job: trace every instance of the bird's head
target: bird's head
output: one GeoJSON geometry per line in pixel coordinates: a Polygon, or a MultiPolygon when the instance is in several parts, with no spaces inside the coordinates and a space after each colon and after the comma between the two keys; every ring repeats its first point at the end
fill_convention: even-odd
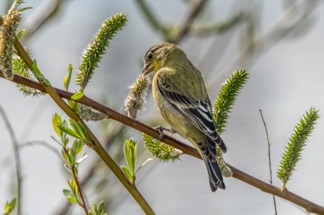
{"type": "Polygon", "coordinates": [[[156,72],[157,71],[167,63],[171,61],[176,61],[177,56],[180,56],[185,55],[184,53],[179,46],[175,45],[175,44],[163,42],[153,46],[146,53],[144,59],[144,67],[142,73],[144,76],[152,72],[156,72]]]}

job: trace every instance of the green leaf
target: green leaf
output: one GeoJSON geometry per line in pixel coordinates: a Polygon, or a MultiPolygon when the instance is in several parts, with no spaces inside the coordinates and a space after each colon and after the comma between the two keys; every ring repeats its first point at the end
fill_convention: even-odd
{"type": "Polygon", "coordinates": [[[97,206],[94,202],[92,209],[92,210],[94,213],[94,215],[98,215],[97,206]]]}
{"type": "Polygon", "coordinates": [[[67,200],[72,203],[78,203],[78,201],[76,197],[74,196],[66,196],[67,200]]]}
{"type": "Polygon", "coordinates": [[[82,139],[89,141],[87,142],[91,142],[90,138],[89,137],[88,133],[85,127],[79,122],[77,122],[79,126],[78,128],[82,137],[84,138],[82,139]]]}
{"type": "Polygon", "coordinates": [[[124,144],[124,155],[130,171],[133,177],[135,174],[136,156],[136,142],[132,139],[128,140],[126,140],[124,144]]]}
{"type": "Polygon", "coordinates": [[[57,135],[61,137],[61,133],[62,134],[60,129],[59,129],[58,125],[61,125],[62,124],[62,120],[60,116],[56,113],[55,113],[52,119],[52,125],[54,129],[57,134],[57,135]]]}
{"type": "Polygon", "coordinates": [[[69,186],[71,190],[73,195],[76,197],[78,193],[78,188],[75,180],[73,179],[67,181],[69,186]]]}
{"type": "Polygon", "coordinates": [[[62,144],[63,148],[66,148],[69,142],[69,138],[67,138],[65,133],[63,133],[62,138],[62,144]]]}
{"type": "Polygon", "coordinates": [[[84,93],[79,91],[77,92],[70,97],[70,99],[76,101],[80,99],[84,96],[84,93]]]}
{"type": "Polygon", "coordinates": [[[72,119],[71,120],[70,118],[69,123],[74,130],[81,138],[78,139],[88,140],[89,139],[88,136],[87,132],[84,126],[79,122],[77,122],[72,119]]]}
{"type": "Polygon", "coordinates": [[[79,172],[78,168],[78,164],[76,160],[75,163],[73,167],[74,172],[77,177],[78,175],[78,170],[79,172]]]}
{"type": "Polygon", "coordinates": [[[38,76],[42,76],[42,74],[39,69],[37,63],[36,59],[35,58],[32,64],[32,71],[33,71],[35,76],[38,77],[38,76]]]}
{"type": "Polygon", "coordinates": [[[58,128],[63,132],[69,135],[78,139],[82,139],[80,135],[79,135],[73,130],[63,125],[58,125],[58,128]]]}
{"type": "Polygon", "coordinates": [[[72,64],[69,64],[68,69],[68,73],[64,78],[63,82],[65,90],[68,91],[69,86],[71,79],[72,70],[73,70],[72,64]]]}
{"type": "Polygon", "coordinates": [[[129,169],[125,166],[121,166],[121,168],[128,179],[131,181],[133,180],[133,176],[129,169]]]}
{"type": "Polygon", "coordinates": [[[71,190],[72,196],[76,202],[76,203],[81,204],[82,204],[81,197],[80,199],[79,191],[76,181],[73,179],[67,181],[69,186],[71,190]]]}
{"type": "Polygon", "coordinates": [[[32,71],[35,76],[39,82],[43,83],[45,86],[49,86],[51,85],[49,81],[45,78],[39,69],[37,63],[36,59],[35,59],[32,64],[32,71]]]}
{"type": "Polygon", "coordinates": [[[19,41],[25,32],[25,29],[23,29],[19,31],[16,36],[19,41]]]}
{"type": "Polygon", "coordinates": [[[74,149],[73,148],[69,148],[71,149],[68,149],[70,162],[72,167],[73,166],[74,166],[76,162],[76,153],[74,149]]]}
{"type": "Polygon", "coordinates": [[[82,141],[81,141],[77,139],[76,139],[73,144],[72,147],[74,150],[76,154],[77,155],[82,152],[83,146],[82,141]]]}
{"type": "Polygon", "coordinates": [[[67,189],[63,189],[63,193],[65,197],[66,196],[73,195],[71,191],[67,189]]]}
{"type": "Polygon", "coordinates": [[[8,215],[12,212],[15,207],[16,203],[16,198],[12,199],[9,203],[8,200],[5,205],[4,211],[4,215],[8,215]]]}
{"type": "Polygon", "coordinates": [[[97,209],[98,207],[98,213],[99,215],[103,215],[104,214],[105,206],[104,202],[102,201],[101,201],[98,206],[97,209]]]}
{"type": "Polygon", "coordinates": [[[51,84],[49,80],[45,78],[43,78],[42,81],[43,82],[45,86],[50,86],[51,84]]]}
{"type": "Polygon", "coordinates": [[[72,166],[72,165],[69,154],[68,155],[68,151],[67,153],[63,148],[61,151],[61,154],[64,160],[67,165],[72,166]]]}
{"type": "Polygon", "coordinates": [[[72,100],[68,100],[68,103],[71,108],[77,113],[78,113],[78,103],[72,100]]]}
{"type": "Polygon", "coordinates": [[[72,173],[71,166],[67,164],[64,164],[64,168],[72,175],[72,173]]]}
{"type": "Polygon", "coordinates": [[[63,189],[63,193],[65,197],[66,197],[69,202],[74,203],[78,203],[77,199],[76,198],[73,194],[72,191],[71,191],[67,189],[63,189]]]}
{"type": "Polygon", "coordinates": [[[76,133],[81,137],[82,137],[80,130],[79,125],[77,122],[72,119],[69,119],[69,124],[76,133]]]}
{"type": "Polygon", "coordinates": [[[22,12],[26,10],[33,9],[33,7],[26,7],[18,9],[18,11],[22,12]]]}
{"type": "Polygon", "coordinates": [[[102,200],[98,205],[98,206],[94,203],[92,207],[92,208],[93,209],[88,211],[89,215],[106,215],[108,214],[104,212],[105,208],[104,202],[102,200]]]}

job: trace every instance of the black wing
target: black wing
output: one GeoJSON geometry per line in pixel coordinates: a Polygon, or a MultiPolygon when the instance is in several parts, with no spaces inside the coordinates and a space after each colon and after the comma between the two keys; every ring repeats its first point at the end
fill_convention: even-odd
{"type": "Polygon", "coordinates": [[[158,82],[158,88],[160,92],[172,106],[185,116],[189,118],[194,126],[205,134],[206,134],[206,142],[208,143],[208,147],[209,151],[214,158],[216,156],[216,152],[215,143],[221,148],[223,152],[226,152],[226,147],[223,141],[217,133],[216,129],[216,125],[213,119],[211,111],[211,104],[208,96],[204,101],[200,100],[194,100],[178,93],[171,91],[169,86],[165,83],[160,80],[158,82]]]}

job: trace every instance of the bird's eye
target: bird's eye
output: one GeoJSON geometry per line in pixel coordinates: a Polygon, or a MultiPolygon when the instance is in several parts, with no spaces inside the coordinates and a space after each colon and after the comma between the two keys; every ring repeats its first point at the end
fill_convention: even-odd
{"type": "Polygon", "coordinates": [[[151,51],[147,56],[147,60],[152,60],[153,58],[153,53],[151,51]]]}

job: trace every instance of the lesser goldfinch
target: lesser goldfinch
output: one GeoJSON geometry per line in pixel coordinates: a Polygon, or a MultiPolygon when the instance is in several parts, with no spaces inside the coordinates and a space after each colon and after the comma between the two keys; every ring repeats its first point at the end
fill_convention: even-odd
{"type": "Polygon", "coordinates": [[[160,43],[150,48],[145,55],[144,60],[145,64],[142,74],[146,75],[153,71],[152,91],[154,99],[160,113],[170,126],[172,131],[189,140],[199,152],[207,168],[211,190],[215,192],[218,187],[225,190],[225,186],[221,172],[216,160],[216,145],[224,152],[226,152],[226,147],[223,141],[216,131],[216,125],[212,116],[211,103],[205,86],[203,77],[200,72],[190,61],[182,49],[177,45],[169,43],[160,43]]]}

